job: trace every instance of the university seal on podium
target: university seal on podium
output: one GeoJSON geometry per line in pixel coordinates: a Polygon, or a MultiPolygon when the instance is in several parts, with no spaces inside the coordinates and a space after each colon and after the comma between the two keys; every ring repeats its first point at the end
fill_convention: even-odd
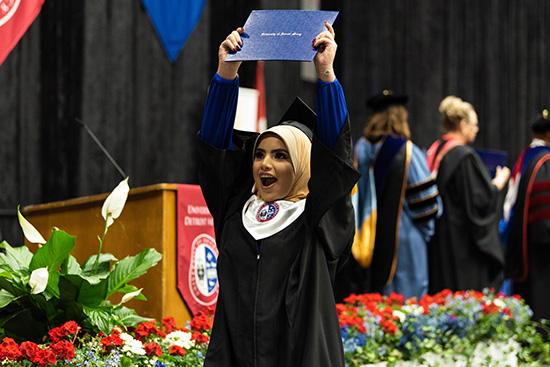
{"type": "Polygon", "coordinates": [[[189,270],[189,288],[194,299],[198,303],[205,306],[214,305],[217,299],[219,288],[217,273],[217,260],[218,252],[214,238],[207,234],[202,233],[198,235],[194,240],[192,244],[191,255],[191,262],[189,270]]]}

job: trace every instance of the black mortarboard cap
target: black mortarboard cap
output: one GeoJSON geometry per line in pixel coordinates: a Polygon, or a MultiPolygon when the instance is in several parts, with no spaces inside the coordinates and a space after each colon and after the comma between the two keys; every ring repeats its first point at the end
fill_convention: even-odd
{"type": "Polygon", "coordinates": [[[531,128],[532,132],[537,133],[544,133],[550,131],[550,118],[548,109],[544,109],[540,111],[532,118],[531,123],[531,128]]]}
{"type": "Polygon", "coordinates": [[[316,121],[316,114],[300,97],[296,97],[293,102],[279,121],[278,125],[290,125],[295,127],[299,129],[305,133],[311,141],[313,137],[313,133],[316,121]]]}
{"type": "Polygon", "coordinates": [[[366,104],[370,108],[375,112],[385,109],[391,106],[405,105],[409,98],[407,95],[396,95],[390,90],[385,90],[380,93],[373,96],[368,99],[366,104]]]}

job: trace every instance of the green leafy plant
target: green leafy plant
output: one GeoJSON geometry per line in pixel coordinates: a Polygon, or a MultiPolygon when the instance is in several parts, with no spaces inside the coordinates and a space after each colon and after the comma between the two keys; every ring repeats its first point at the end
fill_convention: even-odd
{"type": "Polygon", "coordinates": [[[39,342],[46,336],[49,330],[71,320],[77,322],[83,330],[95,334],[99,332],[110,333],[114,326],[126,327],[136,325],[151,319],[141,317],[133,310],[121,305],[132,298],[146,300],[140,289],[128,283],[144,274],[161,259],[162,255],[154,249],[147,249],[136,255],[119,260],[111,254],[101,252],[104,240],[109,227],[122,211],[129,192],[128,177],[113,190],[102,207],[102,214],[106,221],[103,234],[99,239],[99,250],[97,255],[90,256],[81,266],[70,253],[75,246],[75,237],[54,227],[48,241],[44,240],[40,233],[28,222],[18,210],[19,221],[24,234],[29,242],[40,244],[34,255],[27,246],[13,247],[4,241],[0,245],[4,249],[4,253],[0,253],[0,337],[10,337],[18,341],[25,340],[39,342]],[[125,294],[120,304],[112,304],[108,299],[117,292],[125,294]]]}

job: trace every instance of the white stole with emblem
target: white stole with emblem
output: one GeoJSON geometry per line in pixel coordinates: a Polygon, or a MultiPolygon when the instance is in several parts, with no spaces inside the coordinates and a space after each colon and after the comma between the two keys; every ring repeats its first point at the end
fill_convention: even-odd
{"type": "Polygon", "coordinates": [[[295,202],[280,200],[270,203],[268,203],[260,199],[255,195],[252,195],[244,205],[242,213],[242,218],[243,224],[247,231],[252,235],[254,239],[259,240],[266,238],[282,230],[287,227],[297,219],[301,215],[305,208],[306,198],[295,202]]]}

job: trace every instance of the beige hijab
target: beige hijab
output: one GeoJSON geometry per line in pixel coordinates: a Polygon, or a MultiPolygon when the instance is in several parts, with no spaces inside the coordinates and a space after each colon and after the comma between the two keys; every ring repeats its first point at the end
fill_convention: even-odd
{"type": "MultiPolygon", "coordinates": [[[[260,140],[267,134],[275,134],[284,142],[289,152],[294,172],[294,182],[287,196],[279,200],[295,202],[306,198],[309,192],[308,183],[310,176],[310,168],[311,142],[305,133],[295,127],[288,125],[278,125],[270,128],[257,137],[254,147],[254,153],[260,140]]],[[[259,194],[254,187],[255,193],[259,194]]]]}

